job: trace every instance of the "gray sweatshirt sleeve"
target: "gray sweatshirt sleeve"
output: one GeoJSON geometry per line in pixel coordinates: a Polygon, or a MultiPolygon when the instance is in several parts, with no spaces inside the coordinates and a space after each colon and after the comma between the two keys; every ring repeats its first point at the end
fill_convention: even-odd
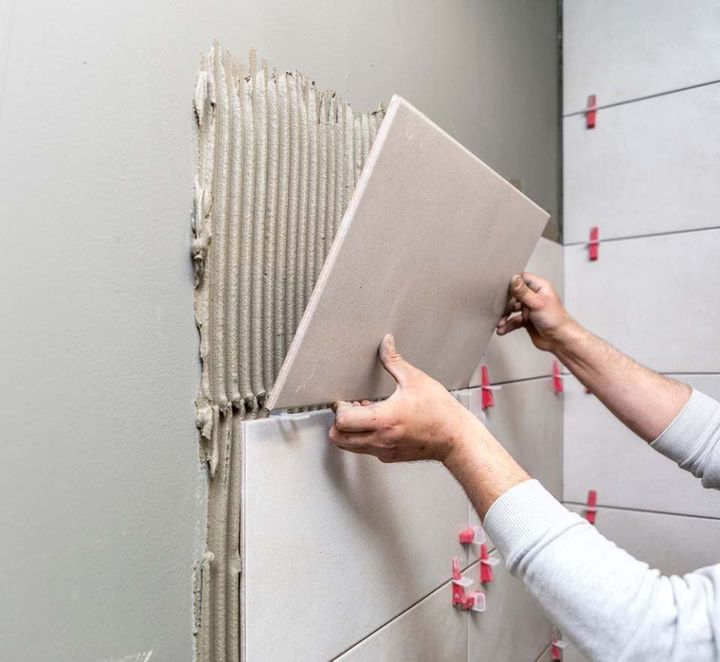
{"type": "MultiPolygon", "coordinates": [[[[664,576],[617,547],[581,517],[568,511],[535,480],[518,484],[496,500],[487,513],[484,524],[511,572],[522,580],[552,620],[581,652],[592,661],[663,660],[720,660],[720,596],[720,565],[704,568],[683,576],[664,576]]],[[[720,487],[720,404],[694,391],[686,406],[660,437],[653,443],[654,447],[700,477],[706,486],[720,487]]]]}

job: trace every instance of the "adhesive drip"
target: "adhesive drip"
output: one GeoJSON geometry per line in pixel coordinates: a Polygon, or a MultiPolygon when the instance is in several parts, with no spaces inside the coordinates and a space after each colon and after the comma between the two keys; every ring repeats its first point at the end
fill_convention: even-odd
{"type": "Polygon", "coordinates": [[[268,415],[263,405],[282,364],[356,184],[384,114],[382,106],[370,113],[357,113],[333,91],[318,91],[309,76],[294,71],[279,73],[263,62],[259,67],[252,51],[247,65],[215,45],[202,60],[194,97],[199,149],[192,224],[192,255],[195,272],[195,315],[200,334],[202,377],[196,401],[197,424],[210,475],[207,550],[196,570],[196,637],[198,660],[239,660],[240,489],[242,420],[268,415]]]}

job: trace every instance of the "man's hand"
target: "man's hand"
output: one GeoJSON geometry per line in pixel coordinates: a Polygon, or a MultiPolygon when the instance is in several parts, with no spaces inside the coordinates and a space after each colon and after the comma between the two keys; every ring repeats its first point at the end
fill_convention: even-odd
{"type": "Polygon", "coordinates": [[[483,517],[492,503],[502,494],[515,485],[530,478],[517,464],[477,418],[450,395],[442,385],[403,359],[396,350],[392,336],[386,335],[380,347],[380,361],[397,383],[397,388],[391,397],[381,403],[339,402],[335,404],[336,420],[330,431],[330,439],[337,447],[354,452],[374,455],[384,462],[423,460],[440,460],[465,489],[478,513],[483,517]]]}
{"type": "Polygon", "coordinates": [[[547,281],[531,273],[513,276],[510,285],[510,299],[504,315],[497,324],[497,335],[505,335],[524,326],[536,348],[547,351],[555,351],[566,335],[566,333],[573,323],[552,285],[547,281]]]}
{"type": "Polygon", "coordinates": [[[359,403],[339,402],[335,404],[336,419],[330,431],[330,439],[337,446],[349,451],[374,455],[384,462],[420,460],[437,460],[444,463],[480,423],[477,419],[454,398],[441,384],[407,362],[396,350],[393,337],[386,334],[380,347],[380,359],[384,367],[397,383],[396,391],[385,401],[374,403],[365,402],[359,403]]]}

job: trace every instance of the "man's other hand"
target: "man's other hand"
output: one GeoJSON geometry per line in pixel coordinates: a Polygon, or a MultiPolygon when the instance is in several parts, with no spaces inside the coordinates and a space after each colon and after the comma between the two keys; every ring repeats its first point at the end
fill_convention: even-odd
{"type": "Polygon", "coordinates": [[[505,313],[497,325],[497,333],[502,336],[522,327],[526,329],[535,346],[539,349],[553,352],[562,341],[567,330],[573,323],[551,283],[533,274],[526,272],[512,277],[509,288],[510,296],[505,313]]]}

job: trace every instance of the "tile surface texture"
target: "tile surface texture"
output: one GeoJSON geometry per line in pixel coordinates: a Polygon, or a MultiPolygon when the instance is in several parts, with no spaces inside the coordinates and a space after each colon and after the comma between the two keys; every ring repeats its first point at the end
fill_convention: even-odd
{"type": "Polygon", "coordinates": [[[343,652],[448,580],[453,556],[466,558],[466,551],[458,542],[458,533],[467,526],[467,498],[443,466],[433,463],[384,464],[371,457],[343,452],[331,446],[326,436],[333,416],[328,410],[297,418],[285,416],[245,422],[243,497],[243,568],[245,659],[252,660],[328,659],[343,652]]]}
{"type": "MultiPolygon", "coordinates": [[[[720,5],[714,0],[695,0],[688,2],[669,0],[564,0],[563,5],[563,114],[585,109],[588,95],[597,94],[599,104],[609,104],[686,87],[720,79],[720,5]]],[[[602,111],[598,116],[598,126],[604,122],[602,111]]]]}
{"type": "Polygon", "coordinates": [[[564,160],[564,216],[563,237],[565,243],[587,242],[591,226],[599,226],[601,239],[623,237],[720,226],[720,160],[717,149],[720,144],[720,83],[603,110],[596,128],[588,131],[583,116],[566,117],[563,122],[564,160]]]}
{"type": "Polygon", "coordinates": [[[451,586],[449,581],[423,600],[339,657],[338,660],[344,662],[397,662],[403,660],[415,662],[467,662],[468,613],[455,608],[451,604],[451,586]]]}
{"type": "MultiPolygon", "coordinates": [[[[598,501],[602,505],[713,517],[720,517],[720,492],[704,489],[699,480],[656,451],[629,430],[608,411],[596,397],[586,393],[584,388],[574,377],[566,376],[565,381],[564,450],[564,497],[565,501],[584,502],[589,489],[597,489],[598,501]]],[[[685,382],[712,397],[720,400],[720,375],[677,375],[676,379],[685,382]]]]}
{"type": "Polygon", "coordinates": [[[392,331],[404,356],[449,388],[466,388],[505,305],[508,279],[525,265],[549,216],[400,97],[394,97],[299,327],[267,404],[271,409],[386,395],[392,391],[392,382],[377,361],[377,347],[384,334],[392,331]]]}
{"type": "MultiPolygon", "coordinates": [[[[520,330],[503,337],[493,334],[482,362],[487,364],[491,382],[496,383],[543,376],[552,374],[552,355],[535,349],[526,332],[520,330]]],[[[538,242],[524,270],[539,275],[551,281],[562,297],[563,290],[563,247],[555,242],[542,238],[538,242]]],[[[471,385],[476,386],[481,383],[480,365],[471,378],[471,385]]]]}
{"type": "Polygon", "coordinates": [[[720,252],[720,230],[706,230],[679,234],[608,242],[600,245],[599,261],[589,261],[587,249],[580,245],[565,247],[565,290],[567,309],[580,323],[638,361],[660,372],[720,372],[720,345],[717,341],[717,331],[720,327],[720,308],[708,304],[718,272],[718,256],[720,252]]]}
{"type": "MultiPolygon", "coordinates": [[[[502,562],[493,567],[494,581],[483,588],[486,595],[486,611],[482,613],[471,612],[469,616],[468,641],[468,660],[493,660],[532,661],[538,657],[552,637],[552,627],[540,607],[521,582],[507,572],[502,562]]],[[[466,574],[479,583],[479,564],[475,564],[466,574]]]]}

